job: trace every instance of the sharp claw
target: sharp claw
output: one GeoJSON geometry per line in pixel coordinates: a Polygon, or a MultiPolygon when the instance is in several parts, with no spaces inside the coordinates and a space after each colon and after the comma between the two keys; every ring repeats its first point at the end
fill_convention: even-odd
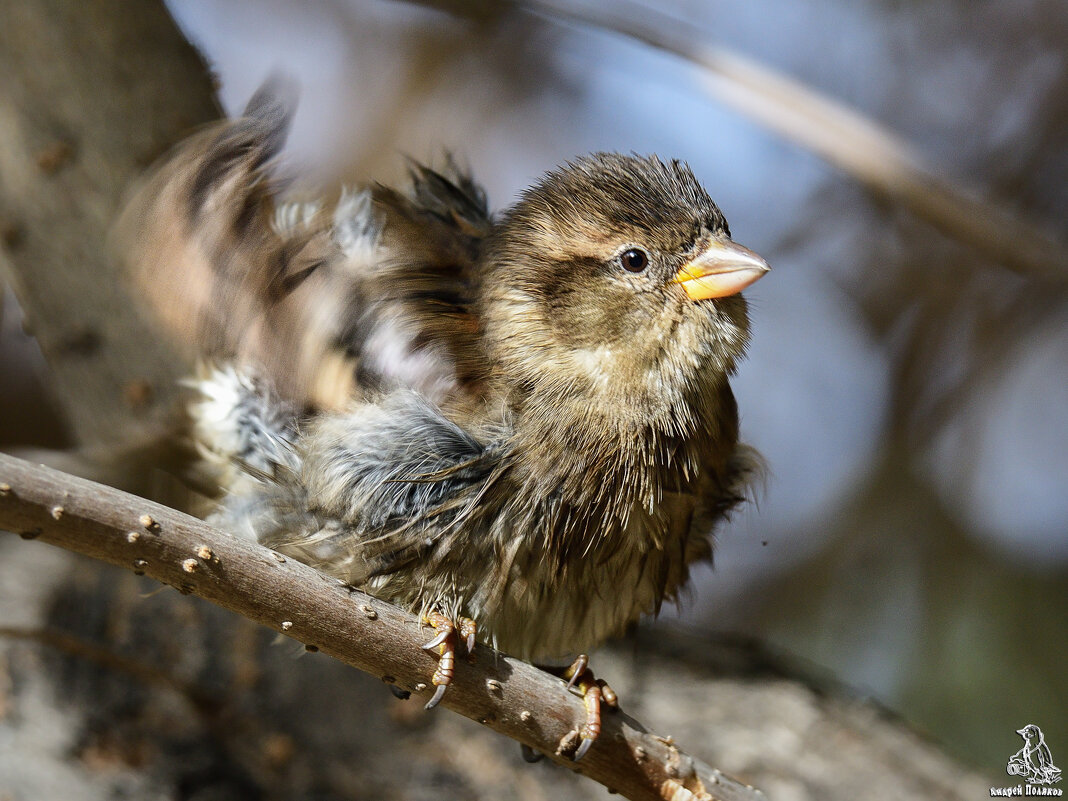
{"type": "Polygon", "coordinates": [[[466,649],[469,654],[473,652],[475,646],[475,642],[476,634],[474,630],[468,633],[466,640],[466,649]]]}
{"type": "Polygon", "coordinates": [[[574,661],[570,667],[563,674],[568,677],[567,688],[568,690],[572,689],[583,677],[586,673],[589,665],[589,657],[585,654],[580,654],[574,661]]]}
{"type": "Polygon", "coordinates": [[[426,703],[425,708],[426,710],[430,710],[437,706],[443,697],[448,685],[442,684],[437,686],[437,688],[431,699],[426,703]]]}
{"type": "Polygon", "coordinates": [[[594,739],[589,737],[584,737],[575,753],[573,760],[576,762],[582,759],[586,754],[594,743],[594,739]]]}
{"type": "Polygon", "coordinates": [[[521,753],[524,761],[531,764],[539,762],[544,758],[544,754],[537,751],[525,744],[521,744],[521,753]]]}
{"type": "Polygon", "coordinates": [[[422,646],[423,649],[432,650],[444,643],[449,636],[451,632],[449,629],[442,629],[433,639],[422,646]]]}

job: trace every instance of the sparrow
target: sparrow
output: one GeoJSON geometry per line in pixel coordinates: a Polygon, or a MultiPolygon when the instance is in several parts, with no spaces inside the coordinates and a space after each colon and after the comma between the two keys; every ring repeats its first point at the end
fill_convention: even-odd
{"type": "MultiPolygon", "coordinates": [[[[439,652],[432,707],[452,679],[457,647],[479,641],[523,660],[545,661],[586,651],[678,597],[693,564],[711,558],[713,528],[745,498],[760,458],[739,440],[737,406],[728,381],[750,338],[747,305],[740,292],[768,272],[765,260],[732,240],[725,217],[684,162],[603,152],[575,159],[548,173],[497,216],[489,212],[484,191],[450,156],[439,170],[412,162],[409,187],[342,190],[334,201],[285,201],[276,164],[292,105],[267,88],[253,97],[243,115],[202,131],[180,146],[141,186],[119,225],[125,258],[156,315],[211,363],[193,382],[197,391],[189,407],[192,434],[220,492],[210,520],[419,615],[437,634],[427,645],[439,652]]],[[[565,674],[588,698],[576,759],[586,752],[600,730],[599,702],[613,696],[579,659],[565,674]]]]}

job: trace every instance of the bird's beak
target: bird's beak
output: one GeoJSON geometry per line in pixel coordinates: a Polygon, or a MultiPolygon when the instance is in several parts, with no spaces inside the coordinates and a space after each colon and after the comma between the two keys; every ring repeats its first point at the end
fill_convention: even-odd
{"type": "Polygon", "coordinates": [[[682,267],[671,281],[680,284],[693,301],[725,297],[739,293],[767,273],[770,267],[764,259],[746,247],[727,240],[713,239],[697,256],[682,267]]]}

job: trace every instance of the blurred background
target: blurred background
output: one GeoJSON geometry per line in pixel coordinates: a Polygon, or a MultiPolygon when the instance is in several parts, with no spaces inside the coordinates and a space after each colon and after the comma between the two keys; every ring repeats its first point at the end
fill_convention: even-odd
{"type": "MultiPolygon", "coordinates": [[[[597,150],[635,151],[685,159],[725,212],[735,239],[767,257],[774,272],[750,290],[754,343],[734,382],[745,436],[771,465],[766,484],[719,538],[715,567],[699,571],[691,598],[655,623],[701,638],[736,632],[756,636],[900,714],[968,764],[995,775],[1021,743],[1014,730],[1036,722],[1062,763],[1068,750],[1068,253],[1055,243],[1068,239],[1068,12],[1061,3],[1036,0],[675,0],[657,5],[534,3],[534,12],[491,2],[406,3],[353,0],[169,0],[170,11],[213,68],[224,110],[235,115],[269,73],[295,76],[302,94],[283,169],[303,185],[400,181],[406,155],[433,162],[450,149],[486,187],[492,208],[502,209],[543,172],[577,154],[597,150]],[[817,103],[807,128],[788,122],[817,92],[860,115],[856,135],[817,103]],[[927,202],[948,192],[971,229],[933,221],[927,202]],[[895,170],[902,163],[926,171],[931,192],[911,193],[895,170]],[[618,32],[635,27],[685,50],[685,58],[618,32]],[[895,149],[866,149],[865,125],[885,129],[895,149]],[[873,192],[871,173],[887,172],[873,192]]],[[[0,332],[0,448],[70,443],[57,402],[49,401],[49,371],[8,292],[0,332]]]]}

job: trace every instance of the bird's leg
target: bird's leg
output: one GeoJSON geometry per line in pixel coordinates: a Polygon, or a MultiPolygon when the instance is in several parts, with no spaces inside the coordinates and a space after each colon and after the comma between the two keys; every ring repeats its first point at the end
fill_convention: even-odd
{"type": "Polygon", "coordinates": [[[573,757],[574,761],[580,760],[587,752],[599,735],[601,728],[601,704],[606,704],[613,709],[618,708],[618,697],[605,681],[595,678],[589,667],[589,657],[585,654],[580,654],[571,665],[560,673],[561,678],[568,680],[568,689],[576,688],[582,696],[586,712],[586,721],[579,731],[581,741],[573,757]]]}
{"type": "Polygon", "coordinates": [[[436,686],[435,693],[425,706],[426,710],[433,709],[440,701],[447,687],[452,681],[455,662],[457,631],[463,639],[468,653],[473,651],[477,626],[473,619],[461,617],[455,622],[441,611],[434,610],[423,617],[424,624],[432,627],[437,635],[422,647],[428,650],[437,649],[439,654],[438,664],[432,678],[432,684],[436,686]]]}
{"type": "Polygon", "coordinates": [[[436,636],[422,647],[429,650],[438,649],[439,655],[438,663],[432,678],[432,682],[436,687],[435,693],[425,706],[428,710],[434,708],[440,701],[444,694],[446,688],[452,681],[455,659],[455,626],[452,620],[443,614],[435,610],[424,617],[424,623],[434,628],[436,636]]]}

